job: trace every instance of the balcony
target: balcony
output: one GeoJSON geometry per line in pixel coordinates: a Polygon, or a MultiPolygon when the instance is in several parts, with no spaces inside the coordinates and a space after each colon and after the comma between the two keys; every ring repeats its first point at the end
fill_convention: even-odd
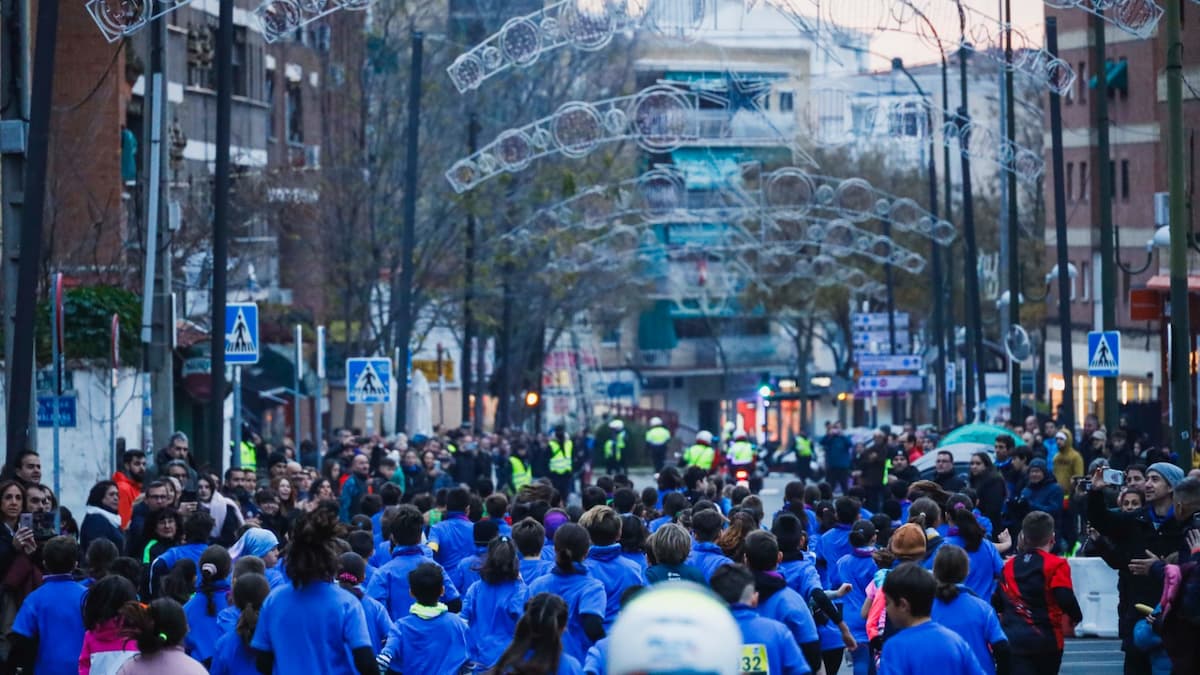
{"type": "Polygon", "coordinates": [[[720,109],[703,109],[692,113],[697,123],[699,137],[696,143],[708,146],[776,146],[790,144],[795,138],[798,124],[795,113],[741,109],[732,111],[720,109]]]}

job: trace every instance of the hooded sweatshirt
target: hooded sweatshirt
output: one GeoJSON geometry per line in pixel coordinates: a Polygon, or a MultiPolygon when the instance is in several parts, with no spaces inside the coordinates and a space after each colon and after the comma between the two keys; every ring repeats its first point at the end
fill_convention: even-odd
{"type": "Polygon", "coordinates": [[[98,675],[115,673],[121,664],[138,653],[135,643],[121,634],[123,623],[118,616],[97,625],[96,629],[85,632],[82,649],[78,658],[79,675],[90,675],[94,672],[98,675]]]}
{"type": "Polygon", "coordinates": [[[458,673],[468,660],[468,628],[462,618],[448,611],[446,605],[440,603],[433,607],[416,604],[411,607],[411,613],[395,622],[379,660],[389,662],[388,672],[408,674],[425,673],[458,673]],[[429,645],[437,645],[437,649],[431,649],[429,645]]]}
{"type": "Polygon", "coordinates": [[[1066,495],[1071,492],[1071,479],[1076,476],[1082,476],[1084,472],[1084,464],[1082,455],[1074,448],[1070,431],[1064,429],[1059,432],[1065,435],[1066,439],[1059,442],[1057,452],[1053,460],[1053,472],[1055,479],[1066,495]]]}
{"type": "Polygon", "coordinates": [[[620,543],[606,546],[592,546],[588,554],[587,565],[589,572],[604,585],[606,596],[606,608],[604,620],[605,631],[609,630],[621,608],[620,602],[623,594],[631,586],[645,585],[646,581],[641,569],[637,564],[623,556],[620,543]]]}
{"type": "Polygon", "coordinates": [[[811,612],[805,600],[795,591],[789,587],[785,578],[778,571],[755,571],[755,587],[759,594],[759,601],[756,608],[760,616],[778,621],[786,626],[807,659],[811,654],[813,658],[809,660],[810,667],[820,663],[820,637],[811,612]]]}

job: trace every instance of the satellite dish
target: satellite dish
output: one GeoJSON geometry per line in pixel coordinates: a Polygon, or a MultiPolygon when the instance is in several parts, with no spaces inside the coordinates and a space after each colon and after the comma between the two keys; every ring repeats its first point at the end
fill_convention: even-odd
{"type": "Polygon", "coordinates": [[[1009,358],[1014,361],[1019,362],[1026,360],[1032,354],[1032,346],[1030,338],[1026,330],[1019,325],[1014,325],[1009,328],[1004,341],[1005,350],[1009,358]]]}

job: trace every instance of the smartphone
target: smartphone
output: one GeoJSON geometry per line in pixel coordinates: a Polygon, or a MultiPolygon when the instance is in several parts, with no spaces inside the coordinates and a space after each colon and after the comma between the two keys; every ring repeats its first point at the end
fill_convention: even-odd
{"type": "Polygon", "coordinates": [[[55,520],[54,513],[50,512],[32,513],[32,529],[36,540],[46,540],[54,537],[57,533],[55,525],[55,520]]]}
{"type": "Polygon", "coordinates": [[[19,519],[19,528],[33,529],[33,513],[21,513],[19,519]]]}
{"type": "Polygon", "coordinates": [[[1105,468],[1102,473],[1103,479],[1106,484],[1117,485],[1123,485],[1125,481],[1125,476],[1123,472],[1115,469],[1105,468]]]}
{"type": "Polygon", "coordinates": [[[198,502],[198,492],[194,489],[185,489],[181,492],[180,501],[181,503],[198,502]]]}

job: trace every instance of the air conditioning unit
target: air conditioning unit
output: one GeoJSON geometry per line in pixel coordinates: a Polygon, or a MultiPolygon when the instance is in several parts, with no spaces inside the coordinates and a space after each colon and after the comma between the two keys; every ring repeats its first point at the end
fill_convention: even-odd
{"type": "Polygon", "coordinates": [[[1161,227],[1169,225],[1169,192],[1156,192],[1154,195],[1154,220],[1156,227],[1161,227]]]}

